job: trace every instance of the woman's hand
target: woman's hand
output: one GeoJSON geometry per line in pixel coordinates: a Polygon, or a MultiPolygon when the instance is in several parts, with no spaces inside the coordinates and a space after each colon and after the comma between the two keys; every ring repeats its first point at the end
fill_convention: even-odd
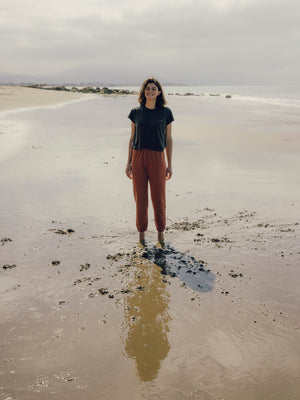
{"type": "Polygon", "coordinates": [[[171,179],[173,172],[172,174],[172,169],[171,167],[167,167],[166,170],[166,180],[167,180],[171,179]]]}
{"type": "Polygon", "coordinates": [[[130,163],[129,162],[126,166],[125,172],[128,178],[131,179],[132,179],[132,167],[130,163]]]}

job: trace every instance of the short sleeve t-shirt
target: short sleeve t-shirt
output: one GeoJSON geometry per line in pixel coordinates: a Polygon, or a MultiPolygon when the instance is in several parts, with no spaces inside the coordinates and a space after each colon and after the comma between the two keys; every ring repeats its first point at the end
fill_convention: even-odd
{"type": "Polygon", "coordinates": [[[163,151],[166,146],[166,127],[174,120],[172,112],[168,107],[161,107],[153,109],[149,109],[143,105],[132,109],[128,117],[131,121],[135,123],[135,133],[132,145],[133,149],[139,150],[146,149],[157,151],[163,151]]]}

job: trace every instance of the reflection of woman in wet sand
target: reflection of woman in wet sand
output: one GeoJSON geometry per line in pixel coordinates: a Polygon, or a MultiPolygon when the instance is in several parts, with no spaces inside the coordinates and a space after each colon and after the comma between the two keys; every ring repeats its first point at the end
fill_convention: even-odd
{"type": "Polygon", "coordinates": [[[170,349],[167,335],[169,328],[170,317],[168,311],[169,295],[166,290],[166,283],[162,281],[162,276],[158,268],[154,267],[150,269],[145,266],[141,265],[137,271],[140,278],[136,278],[132,285],[135,294],[127,298],[126,302],[125,317],[126,327],[128,331],[125,348],[127,355],[131,358],[135,360],[139,377],[143,381],[149,382],[155,379],[159,371],[161,362],[165,359],[170,349]]]}
{"type": "Polygon", "coordinates": [[[143,84],[138,98],[140,106],[131,110],[129,117],[131,121],[131,136],[129,142],[128,160],[125,171],[128,177],[133,180],[134,195],[136,203],[136,225],[139,232],[139,240],[143,245],[145,242],[145,232],[148,226],[148,181],[150,185],[152,202],[154,211],[155,222],[158,234],[158,241],[163,244],[164,240],[164,233],[166,221],[165,181],[171,178],[172,174],[172,145],[171,126],[174,119],[171,110],[165,106],[166,102],[161,85],[155,78],[149,78],[143,84]],[[166,166],[164,151],[166,148],[167,164],[166,166]]]}

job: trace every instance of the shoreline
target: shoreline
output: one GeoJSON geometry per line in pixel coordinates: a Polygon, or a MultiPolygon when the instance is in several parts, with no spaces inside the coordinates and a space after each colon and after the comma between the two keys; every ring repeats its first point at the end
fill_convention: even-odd
{"type": "MultiPolygon", "coordinates": [[[[45,84],[34,84],[30,85],[23,86],[25,87],[43,90],[56,91],[62,92],[85,93],[89,93],[107,95],[138,95],[138,91],[134,90],[123,89],[104,87],[102,88],[98,87],[88,86],[80,88],[74,86],[71,88],[64,86],[49,86],[45,84]]],[[[188,97],[193,96],[198,97],[202,96],[219,97],[224,97],[229,100],[232,96],[231,94],[222,95],[217,93],[213,93],[205,94],[203,93],[199,94],[187,91],[189,92],[181,93],[183,94],[177,92],[173,93],[168,93],[168,96],[179,96],[188,97]]]]}

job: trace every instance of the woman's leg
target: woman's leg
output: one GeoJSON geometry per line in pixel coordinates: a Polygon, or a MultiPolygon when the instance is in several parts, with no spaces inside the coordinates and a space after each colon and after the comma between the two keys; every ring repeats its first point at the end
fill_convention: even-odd
{"type": "Polygon", "coordinates": [[[163,246],[164,242],[164,233],[162,232],[158,232],[158,242],[162,244],[163,246]]]}
{"type": "Polygon", "coordinates": [[[166,164],[165,159],[164,152],[154,151],[147,151],[147,169],[148,173],[151,192],[151,197],[154,211],[154,215],[156,227],[159,234],[159,241],[163,241],[163,233],[165,229],[166,221],[166,201],[165,197],[166,177],[166,164]]]}
{"type": "Polygon", "coordinates": [[[142,243],[140,244],[145,245],[145,232],[139,232],[139,243],[142,243]]]}
{"type": "Polygon", "coordinates": [[[144,241],[145,237],[144,233],[147,229],[148,225],[148,176],[147,171],[145,167],[144,156],[144,150],[133,150],[132,159],[132,167],[133,187],[134,195],[136,203],[136,224],[138,232],[140,232],[140,241],[144,241]]]}

